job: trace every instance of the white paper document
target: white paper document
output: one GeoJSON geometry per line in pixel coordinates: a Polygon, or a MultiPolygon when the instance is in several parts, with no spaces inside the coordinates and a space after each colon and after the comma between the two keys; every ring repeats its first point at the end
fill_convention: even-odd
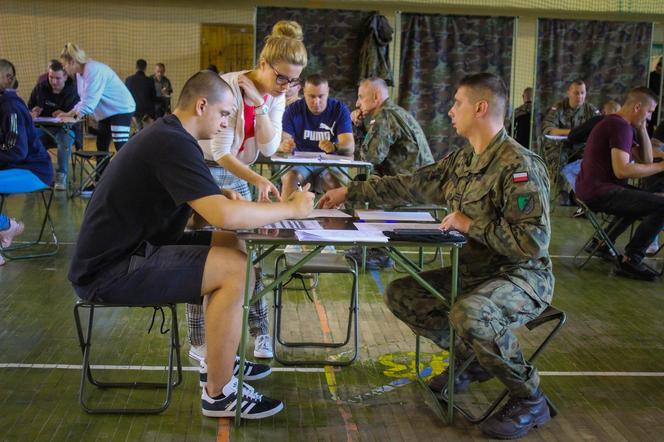
{"type": "Polygon", "coordinates": [[[356,210],[355,213],[359,219],[369,221],[401,221],[434,222],[436,221],[430,213],[425,211],[418,212],[402,211],[363,210],[356,210]]]}
{"type": "Polygon", "coordinates": [[[393,231],[396,229],[409,229],[424,230],[437,229],[440,227],[440,223],[359,223],[353,223],[357,230],[366,231],[378,231],[382,232],[389,231],[393,231]]]}
{"type": "Polygon", "coordinates": [[[388,238],[379,231],[338,230],[325,229],[323,230],[296,230],[295,233],[299,241],[318,241],[341,242],[388,242],[388,238]]]}
{"type": "Polygon", "coordinates": [[[307,217],[308,219],[317,218],[352,218],[352,215],[346,213],[340,210],[336,209],[314,209],[311,214],[307,217]]]}
{"type": "Polygon", "coordinates": [[[278,222],[264,226],[264,228],[283,229],[298,229],[315,230],[322,229],[322,227],[317,221],[307,220],[283,220],[278,222]]]}

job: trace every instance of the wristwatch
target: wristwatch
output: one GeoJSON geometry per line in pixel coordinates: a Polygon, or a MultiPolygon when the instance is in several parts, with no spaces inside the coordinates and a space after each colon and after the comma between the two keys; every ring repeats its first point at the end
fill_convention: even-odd
{"type": "Polygon", "coordinates": [[[260,115],[264,115],[268,114],[268,107],[264,102],[263,104],[258,106],[254,107],[255,114],[256,116],[260,115]]]}

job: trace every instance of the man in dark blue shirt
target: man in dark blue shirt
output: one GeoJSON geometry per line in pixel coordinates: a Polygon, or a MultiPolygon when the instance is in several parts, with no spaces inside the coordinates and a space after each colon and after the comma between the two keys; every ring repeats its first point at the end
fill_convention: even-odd
{"type": "Polygon", "coordinates": [[[155,103],[157,103],[157,98],[153,79],[146,76],[145,71],[147,67],[147,62],[142,59],[136,60],[136,73],[128,77],[124,82],[131,93],[136,103],[136,110],[134,116],[138,128],[142,130],[144,117],[154,118],[155,112],[155,103]]]}
{"type": "MultiPolygon", "coordinates": [[[[286,153],[297,152],[315,152],[351,156],[354,151],[354,140],[352,132],[352,124],[347,106],[338,100],[329,97],[329,87],[327,79],[317,74],[309,76],[305,81],[304,92],[304,100],[298,100],[287,107],[283,117],[283,129],[282,140],[279,150],[286,153]]],[[[323,192],[340,186],[346,183],[345,175],[337,168],[330,168],[306,166],[299,166],[293,168],[282,177],[282,196],[287,197],[296,189],[297,185],[315,179],[314,187],[320,187],[323,192]]]]}
{"type": "MultiPolygon", "coordinates": [[[[28,104],[33,119],[39,117],[56,117],[63,113],[69,112],[80,99],[77,93],[76,86],[72,78],[68,77],[61,63],[54,59],[49,66],[46,80],[38,83],[33,89],[29,99],[28,104]]],[[[36,130],[43,145],[47,147],[58,147],[55,186],[55,190],[66,190],[66,184],[71,147],[75,139],[75,134],[73,129],[56,126],[36,130]]]]}
{"type": "MultiPolygon", "coordinates": [[[[248,385],[241,386],[238,395],[238,381],[232,374],[240,368],[235,360],[241,333],[243,295],[246,278],[247,257],[243,245],[232,231],[183,232],[193,210],[214,226],[227,230],[258,227],[281,220],[308,216],[313,207],[313,193],[297,192],[290,200],[276,203],[257,203],[245,201],[233,192],[222,193],[212,177],[197,140],[211,138],[227,125],[233,102],[230,87],[215,73],[204,71],[194,75],[184,86],[174,113],[160,119],[130,139],[116,156],[99,182],[85,213],[68,276],[79,297],[100,302],[130,304],[172,303],[176,302],[201,303],[205,297],[205,334],[207,346],[206,385],[202,393],[202,413],[212,417],[232,417],[237,406],[242,406],[242,417],[258,419],[278,413],[283,407],[282,402],[259,395],[248,385]]],[[[252,370],[252,364],[245,364],[245,374],[252,370]]],[[[250,284],[254,285],[252,272],[250,284]]]]}

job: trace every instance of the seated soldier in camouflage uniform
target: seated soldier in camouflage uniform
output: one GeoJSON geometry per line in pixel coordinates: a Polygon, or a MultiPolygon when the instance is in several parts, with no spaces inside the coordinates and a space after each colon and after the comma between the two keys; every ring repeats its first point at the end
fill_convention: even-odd
{"type": "MultiPolygon", "coordinates": [[[[567,90],[567,97],[553,105],[546,114],[542,123],[542,135],[568,136],[571,130],[579,126],[594,116],[601,114],[595,106],[585,101],[587,92],[585,82],[579,79],[575,79],[570,84],[567,90]]],[[[568,195],[569,189],[564,185],[565,180],[561,178],[560,171],[572,158],[570,157],[575,149],[573,145],[564,141],[552,140],[543,137],[542,142],[542,152],[546,161],[553,187],[559,186],[559,204],[565,206],[572,205],[568,195]]]]}
{"type": "Polygon", "coordinates": [[[354,124],[359,125],[363,123],[366,131],[359,152],[360,160],[370,162],[374,165],[373,174],[380,176],[389,176],[401,174],[409,174],[422,167],[434,163],[430,148],[421,127],[415,119],[408,111],[392,102],[389,98],[387,86],[383,79],[375,78],[360,81],[358,92],[357,109],[351,113],[351,118],[354,124]]]}
{"type": "MultiPolygon", "coordinates": [[[[380,176],[392,176],[400,174],[410,174],[422,167],[433,163],[434,161],[430,148],[420,125],[408,111],[392,102],[389,98],[387,85],[383,79],[371,77],[360,82],[358,92],[357,109],[351,113],[352,122],[361,128],[358,139],[362,139],[359,151],[359,159],[373,164],[373,174],[380,176]]],[[[366,260],[366,269],[373,270],[392,267],[394,263],[381,248],[368,249],[366,260]]],[[[362,254],[362,248],[354,247],[346,253],[359,260],[362,254]]]]}
{"type": "MultiPolygon", "coordinates": [[[[554,278],[548,251],[550,228],[548,209],[549,184],[545,165],[541,158],[521,146],[508,136],[503,125],[507,96],[506,86],[493,74],[483,73],[466,77],[461,82],[449,114],[458,134],[468,139],[471,147],[453,152],[435,164],[408,175],[378,178],[373,176],[366,182],[352,182],[350,186],[328,191],[321,201],[323,207],[335,207],[346,201],[351,205],[362,206],[366,200],[373,206],[389,206],[401,203],[448,203],[452,212],[442,220],[442,229],[455,229],[467,235],[468,243],[460,251],[460,296],[449,312],[440,302],[411,277],[395,280],[386,288],[385,301],[390,310],[416,333],[429,338],[442,348],[449,348],[449,322],[458,334],[456,345],[457,364],[474,353],[478,358],[454,383],[462,391],[472,382],[495,377],[509,389],[510,398],[506,405],[482,424],[482,430],[491,437],[514,438],[523,436],[533,427],[542,425],[551,419],[546,399],[539,387],[538,371],[525,360],[513,330],[538,317],[550,303],[553,295],[554,278]]],[[[451,268],[421,272],[423,278],[445,296],[450,292],[451,268]]],[[[432,379],[431,387],[440,390],[447,382],[446,372],[432,379]]]]}

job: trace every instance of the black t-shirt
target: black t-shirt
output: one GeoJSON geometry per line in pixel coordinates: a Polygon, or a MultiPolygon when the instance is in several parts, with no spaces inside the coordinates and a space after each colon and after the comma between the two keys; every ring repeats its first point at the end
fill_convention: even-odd
{"type": "Polygon", "coordinates": [[[83,286],[93,282],[95,275],[106,268],[128,257],[144,240],[156,245],[174,244],[182,234],[187,221],[192,211],[186,202],[221,193],[214,181],[204,160],[203,154],[196,140],[184,129],[176,116],[170,115],[159,120],[132,137],[112,161],[99,182],[86,210],[69,273],[69,279],[74,285],[83,286]]]}
{"type": "Polygon", "coordinates": [[[42,81],[36,85],[32,92],[28,102],[28,107],[30,110],[36,106],[42,107],[41,117],[52,117],[53,111],[60,110],[64,112],[69,112],[80,99],[77,92],[76,85],[72,78],[68,78],[63,89],[60,93],[56,94],[53,91],[48,80],[42,81]]]}

